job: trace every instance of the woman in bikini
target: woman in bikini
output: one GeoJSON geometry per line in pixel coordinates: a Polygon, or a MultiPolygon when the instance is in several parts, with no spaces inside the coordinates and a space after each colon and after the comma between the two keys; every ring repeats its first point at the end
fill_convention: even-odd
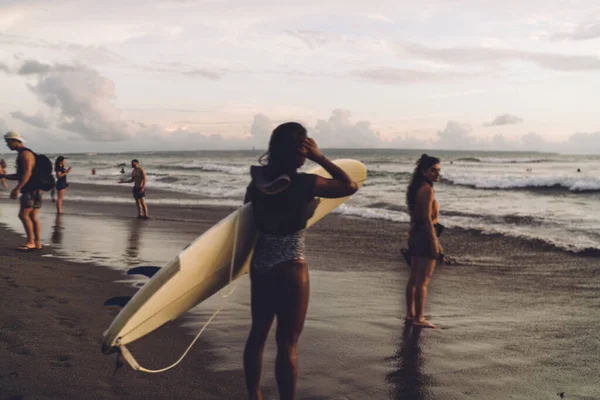
{"type": "Polygon", "coordinates": [[[406,320],[414,325],[430,328],[437,328],[434,324],[424,318],[424,309],[429,283],[437,262],[442,252],[434,226],[438,221],[439,208],[433,188],[434,182],[438,182],[440,175],[440,159],[423,154],[418,161],[407,191],[406,200],[411,219],[408,243],[410,256],[410,274],[406,290],[406,305],[407,309],[406,320]]]}
{"type": "Polygon", "coordinates": [[[56,202],[57,210],[57,214],[63,214],[63,208],[62,208],[65,190],[68,186],[67,179],[67,174],[71,172],[71,167],[65,168],[65,156],[59,156],[55,161],[56,184],[55,189],[56,187],[57,197],[56,202]]]}
{"type": "Polygon", "coordinates": [[[250,269],[252,326],[248,337],[244,354],[244,366],[249,400],[261,400],[260,384],[264,346],[273,321],[277,317],[277,340],[276,377],[281,400],[294,400],[298,370],[296,346],[303,327],[308,306],[309,290],[308,266],[304,257],[304,235],[307,221],[314,210],[316,197],[331,198],[346,197],[356,192],[357,184],[342,170],[322,155],[315,142],[307,136],[306,130],[301,124],[290,122],[278,126],[271,135],[268,152],[260,159],[261,166],[252,166],[251,171],[252,180],[246,191],[245,202],[251,202],[254,217],[259,233],[250,269]],[[308,158],[323,167],[333,178],[327,179],[316,175],[297,172],[308,158]]]}

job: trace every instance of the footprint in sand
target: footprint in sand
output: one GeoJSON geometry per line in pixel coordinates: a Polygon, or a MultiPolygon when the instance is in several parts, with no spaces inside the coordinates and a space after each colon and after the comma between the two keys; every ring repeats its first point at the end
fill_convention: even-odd
{"type": "Polygon", "coordinates": [[[75,321],[72,320],[66,317],[60,316],[56,318],[58,319],[57,320],[59,325],[68,328],[73,328],[76,326],[75,321]]]}
{"type": "Polygon", "coordinates": [[[73,364],[69,361],[73,358],[70,356],[64,355],[60,355],[58,359],[59,360],[51,361],[50,364],[53,367],[67,368],[71,368],[73,364]]]}

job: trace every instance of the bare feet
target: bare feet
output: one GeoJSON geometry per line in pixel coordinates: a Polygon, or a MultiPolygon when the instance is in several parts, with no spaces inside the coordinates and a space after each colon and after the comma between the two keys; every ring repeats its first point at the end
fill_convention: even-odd
{"type": "Polygon", "coordinates": [[[419,321],[413,320],[413,325],[422,327],[426,328],[437,329],[438,327],[434,324],[424,319],[419,321]]]}

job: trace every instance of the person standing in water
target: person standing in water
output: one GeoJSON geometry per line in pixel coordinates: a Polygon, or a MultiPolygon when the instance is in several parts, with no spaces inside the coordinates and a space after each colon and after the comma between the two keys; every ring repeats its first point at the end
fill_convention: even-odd
{"type": "Polygon", "coordinates": [[[144,169],[140,167],[138,159],[134,159],[131,163],[132,168],[133,168],[132,172],[131,179],[127,180],[121,180],[120,183],[135,183],[132,190],[133,198],[135,199],[138,211],[138,219],[149,219],[148,208],[146,204],[145,199],[146,174],[144,169]]]}
{"type": "Polygon", "coordinates": [[[251,202],[253,215],[259,232],[250,268],[252,325],[244,352],[244,368],[249,400],[261,400],[260,384],[264,346],[273,321],[277,317],[277,335],[276,379],[281,400],[294,400],[295,396],[298,368],[296,345],[303,328],[309,300],[309,283],[308,266],[304,257],[304,234],[307,221],[314,211],[316,204],[315,196],[327,198],[346,197],[356,192],[358,187],[346,173],[322,155],[315,142],[307,136],[306,129],[298,123],[290,122],[278,126],[271,135],[268,152],[259,159],[261,166],[251,166],[251,182],[247,189],[244,203],[251,202]],[[323,167],[333,178],[328,179],[312,174],[297,173],[297,169],[305,163],[308,158],[323,167]]]}
{"type": "Polygon", "coordinates": [[[20,203],[19,218],[23,224],[27,238],[27,242],[22,246],[17,247],[17,250],[26,251],[38,250],[42,248],[40,232],[40,222],[38,216],[38,212],[42,205],[42,191],[36,187],[36,183],[33,178],[33,174],[36,161],[36,155],[29,149],[24,146],[24,140],[17,132],[9,131],[4,136],[7,145],[12,151],[16,151],[18,154],[16,162],[17,174],[4,175],[1,177],[10,180],[17,180],[18,184],[15,186],[10,195],[11,199],[17,199],[20,192],[20,203]]]}
{"type": "MultiPolygon", "coordinates": [[[[6,173],[7,164],[6,163],[4,159],[0,159],[0,175],[4,176],[6,173]]],[[[0,186],[1,184],[3,188],[7,190],[8,189],[8,185],[5,178],[3,177],[1,178],[0,179],[0,186]]]]}
{"type": "Polygon", "coordinates": [[[438,222],[439,207],[435,197],[433,186],[440,178],[440,159],[423,154],[418,161],[407,191],[406,200],[411,219],[408,242],[409,252],[411,256],[410,269],[410,274],[406,289],[406,321],[418,326],[430,328],[437,328],[434,324],[426,320],[424,316],[424,310],[429,283],[437,262],[442,252],[434,225],[438,222]]]}
{"type": "Polygon", "coordinates": [[[57,210],[57,214],[63,214],[63,209],[62,207],[64,198],[64,194],[65,190],[68,186],[67,179],[67,174],[71,172],[71,167],[65,168],[65,156],[60,156],[56,158],[55,163],[56,185],[55,187],[57,196],[56,201],[57,210]]]}

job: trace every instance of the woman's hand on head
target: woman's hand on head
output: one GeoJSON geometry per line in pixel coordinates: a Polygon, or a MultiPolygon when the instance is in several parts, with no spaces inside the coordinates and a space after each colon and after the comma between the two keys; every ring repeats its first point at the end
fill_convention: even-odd
{"type": "Polygon", "coordinates": [[[323,156],[316,143],[312,138],[306,137],[300,147],[299,151],[303,156],[312,161],[316,161],[323,157],[323,156]]]}

